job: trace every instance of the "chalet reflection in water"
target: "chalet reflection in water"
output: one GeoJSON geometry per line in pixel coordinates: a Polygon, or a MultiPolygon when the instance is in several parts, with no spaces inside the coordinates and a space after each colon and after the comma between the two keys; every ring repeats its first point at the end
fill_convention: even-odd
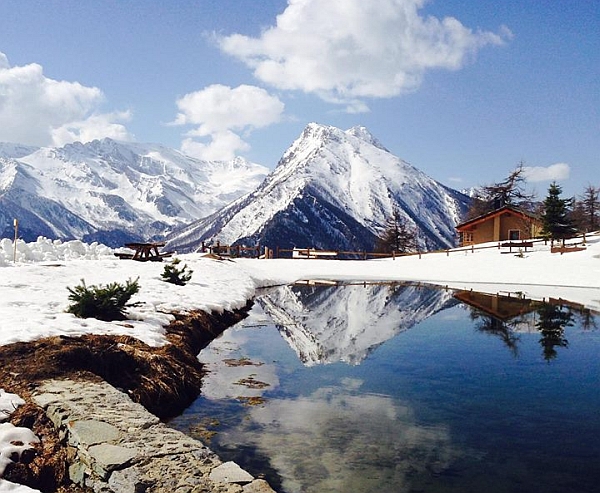
{"type": "Polygon", "coordinates": [[[478,322],[477,330],[498,336],[514,354],[518,355],[519,332],[528,332],[539,331],[541,337],[539,342],[542,347],[544,360],[550,361],[558,356],[557,348],[568,348],[568,341],[564,336],[565,328],[574,325],[575,318],[578,318],[583,328],[595,328],[596,324],[593,312],[580,305],[564,300],[552,299],[541,301],[530,300],[516,294],[510,295],[493,295],[470,291],[457,291],[454,297],[471,308],[471,319],[478,322]]]}

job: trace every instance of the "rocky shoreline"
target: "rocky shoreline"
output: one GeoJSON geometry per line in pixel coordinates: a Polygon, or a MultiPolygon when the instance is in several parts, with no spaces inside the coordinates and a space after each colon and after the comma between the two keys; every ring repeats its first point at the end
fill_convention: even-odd
{"type": "Polygon", "coordinates": [[[109,336],[55,337],[0,347],[0,388],[19,394],[27,403],[10,416],[12,424],[32,429],[40,439],[33,455],[6,468],[5,479],[38,489],[45,493],[90,491],[106,493],[145,492],[273,492],[264,480],[253,478],[233,463],[224,463],[201,443],[165,426],[160,420],[180,414],[200,394],[203,371],[196,355],[219,334],[245,317],[251,305],[243,309],[219,314],[200,311],[175,315],[175,319],[166,329],[168,344],[161,347],[151,347],[134,338],[126,336],[109,336]]]}

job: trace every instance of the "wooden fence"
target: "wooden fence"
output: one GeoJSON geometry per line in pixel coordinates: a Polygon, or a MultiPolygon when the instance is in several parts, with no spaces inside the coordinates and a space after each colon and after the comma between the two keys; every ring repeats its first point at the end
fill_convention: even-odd
{"type": "MultiPolygon", "coordinates": [[[[518,253],[533,247],[533,245],[542,243],[547,245],[549,240],[541,239],[535,239],[524,241],[502,241],[497,243],[480,246],[472,245],[450,249],[419,252],[378,252],[331,250],[322,250],[311,248],[270,248],[266,246],[262,247],[259,245],[248,247],[237,245],[222,245],[218,242],[208,245],[203,242],[199,251],[211,253],[222,256],[260,258],[272,259],[277,258],[310,259],[362,260],[381,258],[392,258],[410,256],[420,256],[434,254],[444,254],[448,256],[452,253],[469,252],[473,253],[478,250],[493,249],[499,250],[503,253],[518,253]]],[[[563,241],[560,246],[552,246],[552,252],[563,253],[583,249],[578,245],[586,245],[586,234],[570,239],[568,244],[563,241]]]]}

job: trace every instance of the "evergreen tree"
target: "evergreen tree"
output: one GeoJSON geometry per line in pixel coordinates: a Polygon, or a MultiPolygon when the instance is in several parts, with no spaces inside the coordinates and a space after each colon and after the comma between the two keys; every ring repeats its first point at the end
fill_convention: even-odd
{"type": "Polygon", "coordinates": [[[165,265],[164,270],[161,276],[163,281],[182,286],[190,282],[193,272],[185,263],[180,269],[179,266],[181,262],[180,259],[174,258],[170,264],[165,265]]]}
{"type": "Polygon", "coordinates": [[[548,194],[543,204],[542,221],[542,235],[547,238],[553,240],[564,239],[573,236],[576,230],[570,215],[573,202],[572,198],[565,199],[561,198],[562,190],[560,186],[553,182],[548,189],[548,194]]]}
{"type": "Polygon", "coordinates": [[[600,221],[599,222],[600,204],[600,189],[589,184],[584,191],[584,194],[580,202],[583,215],[583,225],[582,229],[586,232],[595,231],[599,229],[600,221]]]}
{"type": "Polygon", "coordinates": [[[417,250],[417,238],[416,231],[408,225],[405,219],[400,215],[399,211],[395,210],[391,218],[386,223],[386,228],[383,234],[379,239],[376,246],[377,251],[388,252],[405,253],[417,250]]]}

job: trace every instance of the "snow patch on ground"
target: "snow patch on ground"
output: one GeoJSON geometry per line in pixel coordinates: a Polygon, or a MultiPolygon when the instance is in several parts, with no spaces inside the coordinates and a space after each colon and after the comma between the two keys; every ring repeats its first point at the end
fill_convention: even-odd
{"type": "Polygon", "coordinates": [[[6,421],[15,409],[21,405],[25,404],[25,401],[18,395],[6,392],[0,387],[0,422],[6,421]]]}

